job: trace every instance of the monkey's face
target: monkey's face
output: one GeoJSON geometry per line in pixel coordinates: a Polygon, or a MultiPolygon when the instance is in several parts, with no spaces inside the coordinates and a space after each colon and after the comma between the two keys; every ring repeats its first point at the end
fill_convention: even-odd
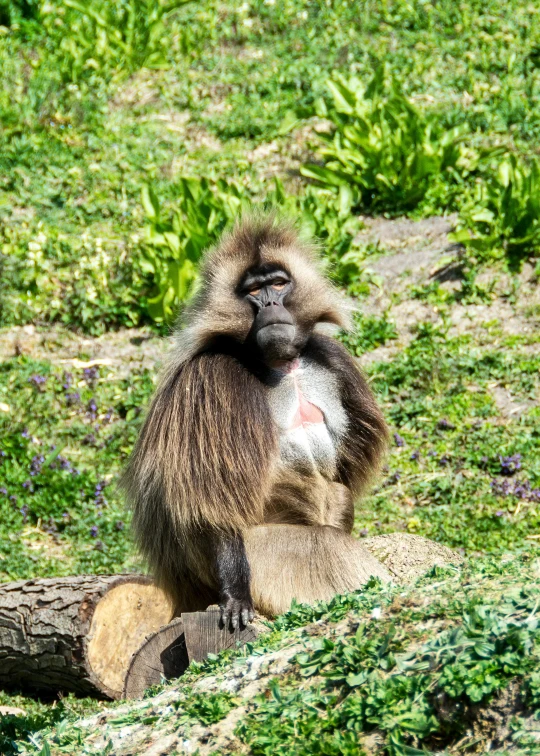
{"type": "Polygon", "coordinates": [[[254,317],[247,341],[253,345],[264,362],[270,365],[277,362],[292,360],[298,355],[305,341],[298,324],[287,306],[287,299],[294,289],[294,283],[290,274],[280,267],[267,263],[247,272],[242,281],[239,293],[251,304],[254,317]]]}

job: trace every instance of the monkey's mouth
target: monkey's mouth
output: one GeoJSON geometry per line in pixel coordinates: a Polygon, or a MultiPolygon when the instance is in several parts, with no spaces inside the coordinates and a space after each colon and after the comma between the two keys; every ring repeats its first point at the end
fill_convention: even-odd
{"type": "Polygon", "coordinates": [[[289,360],[295,357],[299,351],[295,343],[297,338],[297,330],[292,317],[285,307],[281,305],[272,305],[261,309],[258,313],[253,324],[252,334],[265,362],[277,360],[289,360]]]}

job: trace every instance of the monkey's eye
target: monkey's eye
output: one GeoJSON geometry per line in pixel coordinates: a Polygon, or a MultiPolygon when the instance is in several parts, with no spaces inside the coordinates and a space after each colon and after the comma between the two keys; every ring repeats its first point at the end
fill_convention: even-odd
{"type": "Polygon", "coordinates": [[[261,290],[260,286],[259,288],[254,288],[249,290],[249,294],[253,296],[257,296],[261,291],[261,290]]]}
{"type": "Polygon", "coordinates": [[[285,287],[286,283],[285,281],[279,280],[281,281],[276,281],[271,284],[272,288],[276,290],[281,290],[285,287]]]}

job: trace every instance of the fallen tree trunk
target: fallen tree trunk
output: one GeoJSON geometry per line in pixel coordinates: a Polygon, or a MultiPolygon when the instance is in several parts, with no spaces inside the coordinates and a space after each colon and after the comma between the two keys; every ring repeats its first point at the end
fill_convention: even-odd
{"type": "MultiPolygon", "coordinates": [[[[0,687],[48,691],[72,691],[78,694],[115,698],[141,696],[146,687],[183,673],[191,660],[200,661],[209,654],[253,640],[261,629],[252,625],[245,629],[231,632],[219,626],[219,612],[212,607],[205,612],[188,613],[171,622],[173,612],[164,594],[146,577],[134,575],[86,576],[34,580],[0,585],[0,687]]],[[[397,583],[410,583],[435,565],[459,564],[461,557],[443,545],[412,534],[395,533],[365,539],[361,542],[389,571],[397,583]]]]}
{"type": "Polygon", "coordinates": [[[133,653],[139,648],[143,639],[172,620],[172,609],[164,594],[147,577],[135,575],[81,576],[16,582],[0,585],[0,688],[15,688],[36,691],[72,691],[80,695],[119,698],[122,694],[125,676],[133,653]]]}

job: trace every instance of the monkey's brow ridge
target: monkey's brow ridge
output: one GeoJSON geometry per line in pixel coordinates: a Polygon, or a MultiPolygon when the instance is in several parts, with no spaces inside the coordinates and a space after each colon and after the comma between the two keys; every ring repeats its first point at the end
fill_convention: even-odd
{"type": "Polygon", "coordinates": [[[277,276],[281,276],[290,281],[290,276],[281,268],[276,267],[266,272],[259,268],[258,270],[246,274],[242,281],[241,286],[243,289],[254,285],[261,285],[273,279],[277,276]]]}

